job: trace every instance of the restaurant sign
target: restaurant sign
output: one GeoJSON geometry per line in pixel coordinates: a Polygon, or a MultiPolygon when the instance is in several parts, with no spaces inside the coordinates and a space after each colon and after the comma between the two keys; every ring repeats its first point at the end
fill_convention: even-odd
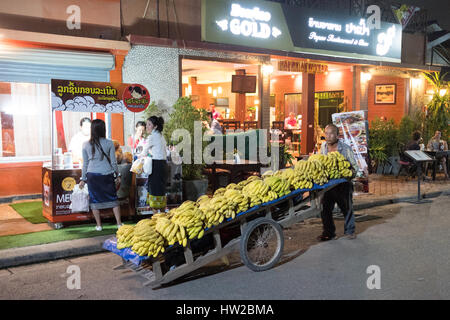
{"type": "Polygon", "coordinates": [[[51,91],[52,111],[59,111],[90,112],[100,112],[121,113],[127,110],[134,112],[140,112],[145,110],[150,102],[150,95],[147,89],[143,86],[139,84],[112,83],[100,82],[80,81],[51,79],[51,91]]]}
{"type": "Polygon", "coordinates": [[[328,67],[326,64],[312,63],[304,61],[297,61],[282,60],[278,61],[278,71],[295,72],[318,73],[324,73],[328,71],[328,67]]]}
{"type": "Polygon", "coordinates": [[[289,5],[267,1],[249,0],[202,0],[202,40],[212,42],[223,43],[269,49],[326,55],[394,62],[401,62],[401,51],[402,25],[380,21],[380,28],[370,28],[365,18],[358,18],[347,15],[295,7],[289,5]]]}

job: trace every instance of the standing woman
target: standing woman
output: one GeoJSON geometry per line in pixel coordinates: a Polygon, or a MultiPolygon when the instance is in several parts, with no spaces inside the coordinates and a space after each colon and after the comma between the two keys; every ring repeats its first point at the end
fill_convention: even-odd
{"type": "Polygon", "coordinates": [[[139,157],[144,157],[148,155],[152,158],[152,172],[148,178],[148,196],[147,201],[151,209],[160,211],[166,208],[166,192],[167,170],[167,164],[166,141],[162,133],[164,125],[164,119],[161,117],[152,116],[146,120],[146,130],[149,135],[146,140],[143,150],[139,157]]]}
{"type": "Polygon", "coordinates": [[[97,119],[92,121],[91,128],[91,135],[90,140],[84,143],[82,151],[83,159],[82,176],[80,184],[81,190],[87,181],[90,200],[90,207],[92,210],[97,224],[96,228],[97,232],[102,230],[100,215],[99,209],[104,209],[113,208],[113,212],[117,222],[118,228],[122,225],[121,221],[120,208],[116,191],[116,184],[120,184],[120,173],[116,162],[114,143],[110,140],[105,138],[106,132],[104,120],[97,119]]]}
{"type": "Polygon", "coordinates": [[[135,129],[135,133],[134,135],[129,137],[128,142],[128,144],[132,149],[133,154],[138,154],[142,151],[142,147],[145,141],[145,137],[144,137],[146,130],[146,123],[143,121],[138,121],[136,124],[135,129]]]}

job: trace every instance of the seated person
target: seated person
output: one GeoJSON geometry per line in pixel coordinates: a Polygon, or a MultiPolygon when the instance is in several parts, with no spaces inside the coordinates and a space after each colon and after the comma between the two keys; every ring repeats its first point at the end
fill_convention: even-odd
{"type": "Polygon", "coordinates": [[[210,122],[208,125],[208,134],[212,135],[216,135],[223,134],[222,128],[218,120],[213,117],[213,113],[212,112],[208,112],[208,116],[210,120],[210,122]]]}
{"type": "MultiPolygon", "coordinates": [[[[446,141],[441,139],[441,135],[442,135],[440,131],[436,131],[434,136],[433,137],[429,142],[426,148],[430,151],[436,151],[434,152],[443,151],[448,151],[448,145],[446,141]]],[[[435,158],[439,161],[443,168],[446,179],[450,178],[449,177],[447,170],[447,166],[446,157],[445,155],[439,155],[435,158]]]]}
{"type": "MultiPolygon", "coordinates": [[[[420,132],[416,131],[415,131],[412,136],[412,140],[406,145],[405,150],[405,151],[410,150],[420,150],[420,142],[421,136],[420,132]]],[[[412,161],[409,157],[402,153],[400,156],[401,160],[401,161],[411,163],[412,161]]]]}
{"type": "Polygon", "coordinates": [[[295,117],[295,115],[292,111],[287,118],[285,120],[285,128],[288,129],[298,129],[298,125],[297,120],[295,117]]]}

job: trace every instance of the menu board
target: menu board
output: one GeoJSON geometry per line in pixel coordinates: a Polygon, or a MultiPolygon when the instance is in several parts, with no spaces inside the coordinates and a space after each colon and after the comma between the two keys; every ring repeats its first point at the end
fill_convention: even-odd
{"type": "Polygon", "coordinates": [[[433,159],[428,155],[422,151],[416,150],[408,150],[404,152],[406,153],[405,154],[412,159],[417,162],[428,161],[433,161],[433,159]]]}
{"type": "Polygon", "coordinates": [[[339,129],[339,138],[352,148],[355,156],[355,159],[358,165],[358,170],[356,178],[357,183],[355,188],[357,191],[368,192],[368,178],[369,174],[368,169],[369,158],[368,147],[368,123],[364,111],[355,111],[353,112],[336,113],[332,115],[333,122],[339,129]]]}

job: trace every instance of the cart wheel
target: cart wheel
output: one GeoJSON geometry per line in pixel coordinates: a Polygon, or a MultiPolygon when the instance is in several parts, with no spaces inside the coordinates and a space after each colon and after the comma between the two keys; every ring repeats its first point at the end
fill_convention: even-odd
{"type": "Polygon", "coordinates": [[[273,220],[265,218],[259,218],[249,223],[241,238],[240,245],[240,253],[243,263],[250,269],[257,272],[268,270],[277,264],[282,254],[284,243],[283,231],[280,225],[273,220]]]}

